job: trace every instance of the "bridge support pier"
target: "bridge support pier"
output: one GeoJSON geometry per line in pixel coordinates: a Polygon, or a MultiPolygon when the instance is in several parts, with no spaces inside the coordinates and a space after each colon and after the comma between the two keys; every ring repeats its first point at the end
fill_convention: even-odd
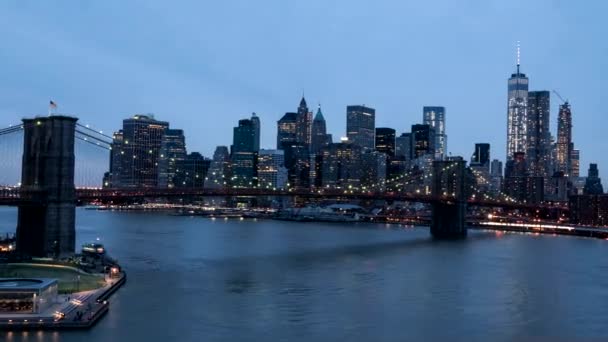
{"type": "Polygon", "coordinates": [[[21,191],[30,194],[29,202],[18,207],[17,240],[17,252],[24,256],[41,257],[64,257],[73,255],[75,251],[75,208],[76,202],[74,182],[74,168],[75,164],[74,147],[74,139],[76,118],[64,116],[51,116],[31,119],[24,119],[24,145],[22,165],[21,191]]]}
{"type": "Polygon", "coordinates": [[[433,163],[432,194],[435,199],[431,204],[432,212],[431,233],[434,238],[443,239],[456,239],[466,237],[467,233],[466,221],[467,207],[465,162],[461,160],[455,160],[453,161],[436,161],[433,163]]]}

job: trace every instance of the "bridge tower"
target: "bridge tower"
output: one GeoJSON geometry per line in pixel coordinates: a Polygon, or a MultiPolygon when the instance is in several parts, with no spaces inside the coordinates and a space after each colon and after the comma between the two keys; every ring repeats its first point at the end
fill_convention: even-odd
{"type": "Polygon", "coordinates": [[[20,205],[18,209],[17,236],[17,251],[25,256],[42,257],[63,257],[73,255],[75,250],[75,206],[76,202],[74,180],[75,157],[74,150],[75,129],[77,118],[57,115],[30,119],[23,119],[24,135],[24,144],[22,164],[21,192],[27,195],[27,202],[20,205]]]}
{"type": "Polygon", "coordinates": [[[435,199],[431,204],[432,212],[431,233],[433,237],[443,239],[465,238],[467,234],[466,222],[467,202],[465,160],[449,160],[447,161],[433,161],[432,194],[435,199]]]}

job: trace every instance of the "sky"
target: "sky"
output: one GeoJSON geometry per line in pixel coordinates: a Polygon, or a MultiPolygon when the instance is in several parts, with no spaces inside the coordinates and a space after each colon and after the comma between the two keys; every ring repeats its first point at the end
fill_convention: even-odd
{"type": "MultiPolygon", "coordinates": [[[[598,162],[602,178],[608,179],[607,139],[602,139],[608,125],[608,107],[602,104],[608,78],[608,26],[605,22],[608,2],[600,1],[522,0],[397,1],[323,0],[292,1],[278,0],[168,1],[141,0],[71,1],[4,0],[0,4],[0,33],[3,46],[0,50],[0,128],[19,122],[22,117],[47,114],[49,99],[57,103],[59,112],[80,117],[80,122],[110,133],[121,128],[121,120],[137,113],[153,113],[157,119],[169,121],[172,128],[185,129],[187,149],[210,157],[217,145],[231,145],[232,127],[255,111],[262,121],[261,147],[276,148],[276,122],[285,112],[295,111],[303,92],[311,110],[320,103],[334,140],[345,135],[346,105],[363,104],[376,108],[376,127],[394,127],[398,133],[409,131],[412,124],[421,123],[423,105],[445,106],[449,153],[470,159],[475,143],[490,142],[492,158],[505,159],[507,108],[507,80],[516,67],[516,42],[521,41],[521,70],[530,77],[530,90],[556,90],[572,104],[574,145],[581,150],[581,174],[586,175],[589,162],[598,162]]],[[[551,94],[551,134],[556,135],[557,110],[560,100],[551,94]]]]}

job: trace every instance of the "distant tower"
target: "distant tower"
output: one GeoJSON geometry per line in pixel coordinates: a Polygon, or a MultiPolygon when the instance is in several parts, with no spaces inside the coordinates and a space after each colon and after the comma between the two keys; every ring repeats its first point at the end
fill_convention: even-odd
{"type": "Polygon", "coordinates": [[[591,163],[589,167],[588,174],[584,188],[584,194],[589,195],[599,195],[603,194],[603,188],[599,174],[597,164],[591,163]]]}
{"type": "Polygon", "coordinates": [[[571,157],[573,148],[572,139],[572,115],[569,103],[567,101],[559,106],[557,129],[556,156],[555,166],[556,171],[563,172],[566,177],[572,176],[572,172],[571,157]]]}
{"type": "Polygon", "coordinates": [[[306,147],[310,147],[311,141],[312,116],[312,112],[309,112],[305,98],[303,96],[298,107],[297,113],[296,134],[296,142],[306,147]]]}
{"type": "Polygon", "coordinates": [[[312,123],[311,151],[312,153],[317,154],[321,149],[329,144],[328,138],[326,130],[326,122],[323,116],[320,105],[312,123]]]}
{"type": "Polygon", "coordinates": [[[507,160],[511,160],[516,152],[527,153],[527,111],[528,89],[529,81],[525,74],[520,72],[520,50],[518,41],[517,52],[517,58],[516,73],[512,74],[508,81],[508,102],[507,125],[507,160]]]}
{"type": "Polygon", "coordinates": [[[255,151],[259,151],[260,147],[260,135],[261,125],[259,117],[254,113],[256,112],[252,113],[251,121],[253,125],[254,131],[254,143],[253,148],[255,151]]]}
{"type": "Polygon", "coordinates": [[[447,137],[445,127],[445,107],[437,106],[424,106],[423,109],[423,123],[429,126],[435,130],[435,140],[434,144],[435,148],[435,160],[441,160],[445,159],[447,152],[447,137]]]}

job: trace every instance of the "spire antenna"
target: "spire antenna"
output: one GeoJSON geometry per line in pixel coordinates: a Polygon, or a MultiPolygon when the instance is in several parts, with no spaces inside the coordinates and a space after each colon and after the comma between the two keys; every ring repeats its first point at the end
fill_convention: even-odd
{"type": "Polygon", "coordinates": [[[517,72],[519,75],[520,61],[520,41],[517,41],[517,72]]]}

